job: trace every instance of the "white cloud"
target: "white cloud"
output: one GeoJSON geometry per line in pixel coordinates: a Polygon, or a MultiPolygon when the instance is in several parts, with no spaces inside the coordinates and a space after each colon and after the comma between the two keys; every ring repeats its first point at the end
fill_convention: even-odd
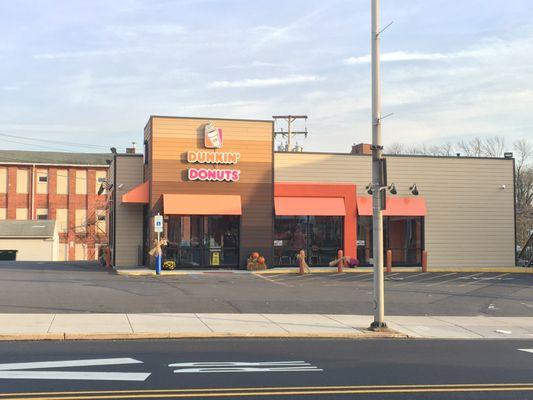
{"type": "Polygon", "coordinates": [[[285,64],[268,62],[258,61],[253,61],[249,63],[237,64],[233,64],[220,67],[223,69],[237,69],[258,68],[267,68],[271,67],[273,68],[284,67],[288,66],[285,64]]]}
{"type": "Polygon", "coordinates": [[[156,36],[176,36],[185,33],[185,29],[183,26],[175,24],[168,24],[161,23],[157,24],[143,24],[127,26],[123,25],[113,26],[108,29],[115,34],[123,38],[129,39],[141,36],[151,35],[156,36]]]}
{"type": "Polygon", "coordinates": [[[213,88],[243,88],[260,87],[279,86],[283,86],[304,83],[314,82],[320,80],[316,76],[306,75],[290,75],[292,76],[259,79],[246,79],[235,81],[216,81],[209,83],[208,87],[213,88]]]}
{"type": "MultiPolygon", "coordinates": [[[[407,61],[412,61],[427,60],[431,61],[448,59],[454,57],[456,57],[458,53],[453,54],[433,53],[405,52],[406,51],[398,51],[394,52],[383,53],[379,56],[382,62],[407,61]]],[[[351,57],[346,60],[346,64],[352,65],[359,64],[366,64],[371,62],[371,54],[357,57],[351,57]]]]}
{"type": "Polygon", "coordinates": [[[59,59],[78,58],[89,57],[110,56],[119,55],[142,51],[141,49],[137,48],[126,48],[122,49],[101,49],[78,51],[65,52],[47,53],[36,54],[32,56],[35,59],[51,59],[49,60],[59,59]]]}

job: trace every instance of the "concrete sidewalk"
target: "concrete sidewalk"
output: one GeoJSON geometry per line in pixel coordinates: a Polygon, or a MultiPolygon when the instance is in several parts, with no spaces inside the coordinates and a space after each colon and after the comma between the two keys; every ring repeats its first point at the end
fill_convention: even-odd
{"type": "Polygon", "coordinates": [[[368,315],[289,314],[194,314],[0,314],[0,340],[122,339],[243,337],[310,338],[430,338],[453,339],[515,338],[533,339],[533,317],[500,317],[478,316],[471,317],[429,316],[392,316],[385,318],[392,331],[379,333],[366,330],[374,318],[368,315]]]}

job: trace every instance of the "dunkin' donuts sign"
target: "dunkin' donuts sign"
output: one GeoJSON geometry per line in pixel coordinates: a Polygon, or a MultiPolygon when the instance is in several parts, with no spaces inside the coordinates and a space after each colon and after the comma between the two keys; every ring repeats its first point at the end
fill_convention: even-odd
{"type": "MultiPolygon", "coordinates": [[[[234,152],[202,151],[187,151],[187,162],[190,163],[222,165],[236,165],[241,157],[240,153],[234,152]]],[[[221,181],[235,182],[239,181],[240,175],[240,170],[236,169],[208,168],[189,168],[187,172],[188,179],[192,181],[198,180],[201,181],[221,181]]],[[[218,149],[222,148],[223,142],[223,132],[221,128],[216,128],[212,122],[205,125],[204,138],[204,147],[211,149],[218,149]]]]}

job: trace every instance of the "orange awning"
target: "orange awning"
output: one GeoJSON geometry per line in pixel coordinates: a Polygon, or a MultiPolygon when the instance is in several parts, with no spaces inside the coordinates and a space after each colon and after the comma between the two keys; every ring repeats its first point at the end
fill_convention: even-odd
{"type": "MultiPolygon", "coordinates": [[[[386,202],[386,210],[382,211],[384,216],[426,216],[427,212],[426,203],[424,197],[401,197],[389,195],[388,194],[386,202]]],[[[372,196],[357,196],[357,210],[359,215],[364,216],[372,216],[372,196]]]]}
{"type": "Polygon", "coordinates": [[[164,214],[183,215],[242,215],[241,197],[237,195],[214,195],[180,194],[163,194],[163,209],[164,214]]]}
{"type": "Polygon", "coordinates": [[[122,203],[146,204],[150,203],[149,202],[149,180],[135,187],[126,193],[122,197],[122,203]]]}
{"type": "Polygon", "coordinates": [[[279,216],[345,216],[346,214],[345,206],[343,198],[330,197],[275,197],[275,214],[279,216]]]}

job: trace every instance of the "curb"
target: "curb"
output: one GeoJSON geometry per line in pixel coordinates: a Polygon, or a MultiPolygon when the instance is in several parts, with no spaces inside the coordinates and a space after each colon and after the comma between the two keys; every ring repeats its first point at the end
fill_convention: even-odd
{"type": "Polygon", "coordinates": [[[171,332],[145,333],[59,333],[33,334],[0,334],[0,341],[38,341],[53,340],[57,341],[70,340],[108,340],[173,339],[209,339],[232,338],[256,338],[303,339],[308,338],[323,339],[406,339],[412,336],[400,333],[395,331],[383,332],[374,332],[363,330],[351,333],[286,333],[282,334],[265,332],[251,333],[233,333],[229,332],[211,333],[175,333],[171,332]]]}
{"type": "MultiPolygon", "coordinates": [[[[262,275],[291,274],[298,275],[299,269],[296,267],[292,268],[278,268],[259,271],[232,270],[192,271],[179,270],[175,271],[161,271],[161,276],[175,276],[211,274],[239,274],[262,275]]],[[[525,274],[533,274],[533,268],[519,267],[506,267],[502,268],[431,268],[425,273],[502,273],[525,274]]],[[[123,276],[156,276],[154,270],[125,270],[115,269],[116,273],[123,276]]],[[[392,267],[392,273],[421,273],[421,267],[392,267]]],[[[361,267],[357,268],[344,269],[343,273],[353,274],[370,273],[374,270],[370,267],[361,267]]],[[[311,274],[328,274],[333,275],[339,273],[335,267],[330,269],[320,268],[312,269],[311,274]]]]}

